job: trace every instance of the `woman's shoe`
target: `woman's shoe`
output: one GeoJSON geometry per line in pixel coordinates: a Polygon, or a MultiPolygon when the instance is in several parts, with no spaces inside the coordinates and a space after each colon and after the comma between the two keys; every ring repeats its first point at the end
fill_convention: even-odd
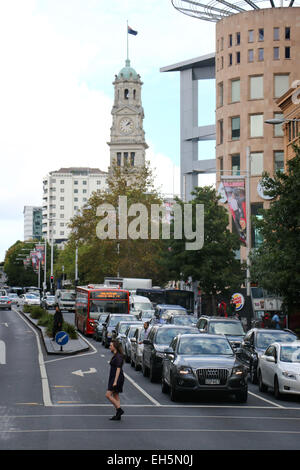
{"type": "Polygon", "coordinates": [[[116,417],[119,417],[120,420],[121,416],[122,415],[124,414],[124,410],[122,408],[118,408],[116,413],[116,417]]]}
{"type": "Polygon", "coordinates": [[[112,417],[111,416],[110,420],[119,420],[122,418],[120,416],[116,415],[112,417]]]}

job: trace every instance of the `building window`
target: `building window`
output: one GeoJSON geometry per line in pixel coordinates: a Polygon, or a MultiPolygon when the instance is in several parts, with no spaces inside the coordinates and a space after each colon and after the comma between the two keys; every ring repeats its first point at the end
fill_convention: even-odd
{"type": "Polygon", "coordinates": [[[84,188],[82,192],[84,193],[82,194],[84,194],[88,193],[87,192],[86,188],[85,190],[84,188]]]}
{"type": "Polygon", "coordinates": [[[240,116],[231,118],[231,139],[234,140],[239,140],[240,138],[240,116]]]}
{"type": "Polygon", "coordinates": [[[61,205],[60,208],[60,210],[64,210],[64,205],[61,205]]]}
{"type": "Polygon", "coordinates": [[[264,41],[264,28],[259,28],[258,33],[258,40],[260,41],[264,41]]]}
{"type": "Polygon", "coordinates": [[[279,58],[279,47],[274,47],[273,50],[273,59],[275,60],[279,60],[280,56],[279,58]]]}
{"type": "Polygon", "coordinates": [[[231,163],[232,175],[240,175],[240,155],[238,154],[234,155],[232,155],[231,159],[231,163]]]}
{"type": "Polygon", "coordinates": [[[224,39],[225,38],[221,37],[221,52],[224,48],[224,39]]]}
{"type": "Polygon", "coordinates": [[[240,64],[240,51],[236,52],[236,63],[239,64],[240,64]]]}
{"type": "Polygon", "coordinates": [[[130,160],[131,166],[134,166],[135,164],[135,152],[131,152],[130,156],[130,160]]]}
{"type": "Polygon", "coordinates": [[[273,30],[273,40],[279,40],[280,38],[280,31],[279,27],[274,27],[273,30]]]}
{"type": "Polygon", "coordinates": [[[74,185],[78,185],[78,181],[76,179],[74,182],[74,185]]]}
{"type": "Polygon", "coordinates": [[[129,91],[130,90],[126,89],[124,91],[124,99],[126,99],[127,100],[129,96],[129,91]]]}
{"type": "Polygon", "coordinates": [[[121,166],[121,152],[117,152],[117,165],[120,166],[121,166]]]}
{"type": "Polygon", "coordinates": [[[83,180],[82,183],[83,185],[87,185],[87,181],[85,180],[83,180]]]}
{"type": "Polygon", "coordinates": [[[232,45],[232,34],[230,34],[229,37],[229,47],[233,46],[232,45]]]}
{"type": "Polygon", "coordinates": [[[64,180],[60,180],[60,184],[64,184],[64,180]]]}
{"type": "Polygon", "coordinates": [[[74,202],[78,202],[78,198],[76,196],[74,199],[74,202]]]}
{"type": "Polygon", "coordinates": [[[274,151],[274,172],[279,171],[283,172],[284,170],[284,152],[282,151],[274,151]]]}
{"type": "Polygon", "coordinates": [[[263,171],[263,153],[261,152],[254,152],[250,154],[250,171],[252,176],[254,176],[261,175],[263,171]]]}
{"type": "MultiPolygon", "coordinates": [[[[282,137],[284,136],[283,125],[281,124],[276,124],[278,125],[274,125],[274,136],[277,137],[282,137]]],[[[283,114],[281,113],[275,113],[274,116],[275,119],[279,119],[283,118],[283,114]]]]}
{"type": "Polygon", "coordinates": [[[220,172],[221,176],[223,172],[224,167],[223,169],[223,157],[219,157],[219,164],[220,172]]]}
{"type": "Polygon", "coordinates": [[[60,235],[64,236],[62,235],[64,235],[64,231],[60,231],[60,235]]]}
{"type": "Polygon", "coordinates": [[[97,180],[96,184],[99,185],[101,185],[101,181],[99,180],[97,180]]]}
{"type": "Polygon", "coordinates": [[[257,137],[263,137],[263,114],[256,114],[254,115],[250,115],[250,137],[254,138],[257,137]]]}
{"type": "Polygon", "coordinates": [[[60,218],[64,218],[64,214],[60,214],[60,218]]]}
{"type": "Polygon", "coordinates": [[[128,152],[124,152],[124,165],[127,165],[128,163],[128,152]]]}
{"type": "Polygon", "coordinates": [[[290,27],[286,27],[285,30],[285,38],[286,40],[290,40],[291,38],[290,31],[290,27]]]}
{"type": "Polygon", "coordinates": [[[277,98],[281,97],[289,88],[289,75],[287,74],[282,74],[278,75],[274,75],[274,97],[277,98]]]}
{"type": "Polygon", "coordinates": [[[135,101],[136,97],[136,91],[134,88],[133,93],[133,98],[135,101]]]}
{"type": "Polygon", "coordinates": [[[231,102],[239,102],[240,100],[240,79],[235,79],[231,81],[231,102]]]}
{"type": "Polygon", "coordinates": [[[78,193],[78,189],[74,189],[74,193],[78,193]]]}
{"type": "Polygon", "coordinates": [[[237,32],[236,35],[236,45],[240,45],[241,37],[241,36],[240,32],[237,32]]]}
{"type": "Polygon", "coordinates": [[[229,66],[233,65],[232,64],[232,54],[229,54],[229,66]]]}
{"type": "Polygon", "coordinates": [[[258,59],[259,61],[263,61],[264,59],[264,48],[259,48],[258,51],[258,59]]]}
{"type": "Polygon", "coordinates": [[[263,92],[264,84],[263,75],[259,75],[261,76],[251,76],[250,79],[250,99],[262,99],[263,97],[263,92]]]}
{"type": "Polygon", "coordinates": [[[61,188],[60,191],[62,193],[64,193],[64,188],[61,188]]]}
{"type": "Polygon", "coordinates": [[[289,59],[291,58],[290,53],[290,47],[285,47],[285,59],[289,59]]]}
{"type": "Polygon", "coordinates": [[[220,120],[219,123],[219,144],[223,144],[223,120],[220,120]]]}
{"type": "Polygon", "coordinates": [[[223,105],[223,95],[224,91],[223,82],[221,82],[220,84],[219,82],[218,89],[218,96],[219,106],[222,107],[223,105]]]}
{"type": "Polygon", "coordinates": [[[249,30],[248,33],[248,42],[250,43],[254,42],[254,32],[253,30],[249,30]]]}
{"type": "Polygon", "coordinates": [[[251,50],[248,50],[248,62],[253,62],[254,60],[254,53],[253,49],[249,49],[251,50]]]}

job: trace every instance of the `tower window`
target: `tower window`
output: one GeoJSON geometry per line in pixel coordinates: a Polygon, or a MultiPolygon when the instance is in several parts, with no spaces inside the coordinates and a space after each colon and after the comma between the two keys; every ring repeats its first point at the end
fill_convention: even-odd
{"type": "Polygon", "coordinates": [[[264,28],[259,28],[258,33],[258,40],[260,41],[264,41],[264,28]]]}
{"type": "Polygon", "coordinates": [[[126,89],[124,91],[124,99],[128,99],[129,95],[129,91],[130,90],[126,89]]]}
{"type": "Polygon", "coordinates": [[[285,47],[285,57],[286,59],[290,59],[291,58],[290,53],[290,47],[285,47]]]}
{"type": "Polygon", "coordinates": [[[286,40],[290,40],[290,27],[286,27],[285,30],[285,38],[286,40]]]}
{"type": "Polygon", "coordinates": [[[133,99],[136,99],[136,91],[134,88],[133,93],[133,99]]]}
{"type": "Polygon", "coordinates": [[[117,165],[120,166],[121,166],[121,152],[117,152],[117,165]]]}
{"type": "Polygon", "coordinates": [[[131,152],[130,159],[131,166],[134,166],[135,162],[135,152],[131,152]]]}

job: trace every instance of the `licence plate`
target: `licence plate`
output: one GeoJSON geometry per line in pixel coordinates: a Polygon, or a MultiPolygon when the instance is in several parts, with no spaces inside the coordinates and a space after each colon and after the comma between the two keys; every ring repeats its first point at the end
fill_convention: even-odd
{"type": "Polygon", "coordinates": [[[219,385],[220,383],[220,379],[205,379],[205,384],[208,385],[219,385]]]}

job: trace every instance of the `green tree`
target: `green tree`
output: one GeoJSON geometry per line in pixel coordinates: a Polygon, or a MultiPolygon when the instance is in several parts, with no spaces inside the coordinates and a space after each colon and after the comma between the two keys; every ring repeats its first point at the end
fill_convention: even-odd
{"type": "MultiPolygon", "coordinates": [[[[203,204],[204,208],[204,243],[202,248],[198,250],[185,250],[186,237],[176,240],[172,236],[170,241],[165,242],[166,249],[164,251],[163,263],[169,270],[169,275],[170,279],[187,281],[190,275],[194,281],[198,281],[202,292],[211,298],[211,312],[216,313],[216,295],[219,293],[225,293],[229,289],[234,289],[240,286],[244,279],[243,265],[235,258],[235,251],[239,249],[240,244],[238,236],[228,230],[228,213],[225,208],[218,203],[219,197],[216,192],[212,187],[207,186],[205,187],[198,187],[191,193],[194,197],[191,202],[194,207],[197,204],[203,204]]],[[[193,209],[193,229],[195,232],[196,226],[196,211],[193,209]]],[[[178,204],[181,204],[183,214],[183,202],[178,199],[178,204]]],[[[174,233],[174,222],[172,222],[172,230],[174,233]]]]}
{"type": "MultiPolygon", "coordinates": [[[[108,190],[94,192],[87,203],[82,209],[79,214],[72,219],[70,226],[72,231],[66,246],[59,256],[57,266],[58,270],[63,262],[68,274],[74,277],[75,244],[78,246],[78,264],[80,283],[92,282],[99,283],[103,282],[105,276],[116,276],[118,272],[121,277],[134,277],[151,278],[155,284],[161,284],[166,282],[167,271],[159,263],[160,254],[164,246],[162,240],[150,240],[150,223],[151,204],[162,204],[162,196],[154,189],[153,175],[148,162],[143,168],[136,169],[134,173],[129,165],[122,168],[115,166],[112,173],[108,178],[108,190]],[[128,209],[132,204],[142,204],[148,210],[148,227],[137,226],[137,231],[141,233],[145,229],[149,235],[147,239],[140,238],[136,239],[119,239],[118,234],[116,239],[100,239],[97,234],[97,225],[101,219],[97,214],[97,208],[103,204],[111,204],[117,211],[119,203],[119,196],[126,196],[128,209]]],[[[128,225],[139,215],[128,217],[128,225]]]]}
{"type": "Polygon", "coordinates": [[[295,157],[287,162],[286,172],[277,172],[273,178],[266,173],[263,175],[265,192],[274,198],[269,209],[260,211],[263,216],[260,220],[253,221],[259,230],[263,240],[261,244],[251,255],[251,279],[270,292],[282,296],[288,312],[292,312],[299,307],[300,283],[300,259],[299,255],[300,243],[300,206],[299,202],[300,186],[300,148],[295,146],[295,157]]]}
{"type": "Polygon", "coordinates": [[[37,273],[33,270],[32,266],[25,267],[23,261],[16,258],[24,257],[25,252],[29,253],[32,248],[33,250],[35,243],[30,244],[17,240],[6,252],[4,263],[4,271],[7,277],[7,281],[8,285],[13,286],[25,287],[28,286],[38,286],[38,280],[37,273]]]}

